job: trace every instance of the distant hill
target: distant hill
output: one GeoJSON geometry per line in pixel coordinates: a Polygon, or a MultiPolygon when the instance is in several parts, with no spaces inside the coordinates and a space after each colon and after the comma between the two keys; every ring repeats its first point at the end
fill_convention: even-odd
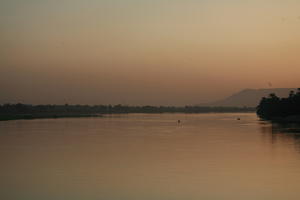
{"type": "Polygon", "coordinates": [[[262,97],[266,97],[267,96],[271,93],[275,93],[278,97],[287,97],[289,94],[291,90],[296,91],[296,89],[294,88],[273,88],[271,89],[246,89],[232,95],[224,99],[214,102],[206,104],[204,105],[207,106],[214,106],[235,107],[245,107],[243,106],[250,107],[256,107],[259,103],[262,97]]]}

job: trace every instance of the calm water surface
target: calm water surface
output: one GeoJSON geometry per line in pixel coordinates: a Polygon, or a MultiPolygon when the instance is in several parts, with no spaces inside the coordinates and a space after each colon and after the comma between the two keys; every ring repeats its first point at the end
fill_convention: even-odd
{"type": "Polygon", "coordinates": [[[0,199],[19,200],[115,200],[247,200],[300,200],[300,139],[297,127],[274,125],[259,121],[255,114],[131,114],[129,115],[115,115],[98,118],[31,120],[0,122],[0,199]],[[178,118],[183,123],[177,124],[178,118]]]}

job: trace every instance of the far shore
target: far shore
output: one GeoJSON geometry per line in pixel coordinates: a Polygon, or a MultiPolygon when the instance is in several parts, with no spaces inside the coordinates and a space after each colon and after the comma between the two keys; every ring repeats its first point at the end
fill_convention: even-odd
{"type": "Polygon", "coordinates": [[[25,120],[44,119],[51,119],[70,118],[95,118],[104,117],[105,115],[116,114],[175,114],[179,113],[190,114],[196,114],[215,113],[254,113],[254,111],[247,111],[235,112],[231,112],[227,111],[229,112],[202,112],[194,113],[188,112],[190,113],[184,112],[159,112],[155,113],[153,112],[149,113],[145,112],[144,113],[140,112],[136,113],[115,113],[95,114],[23,114],[5,115],[1,115],[0,113],[0,121],[4,121],[21,120],[25,120]]]}
{"type": "Polygon", "coordinates": [[[67,104],[63,105],[32,105],[17,103],[19,104],[6,104],[0,105],[0,121],[16,120],[25,119],[67,118],[94,117],[100,117],[106,114],[118,114],[141,113],[149,114],[176,113],[246,113],[255,112],[257,108],[249,107],[223,107],[189,106],[175,107],[177,106],[141,106],[115,105],[71,105],[67,104]]]}
{"type": "Polygon", "coordinates": [[[78,118],[97,117],[102,117],[102,115],[98,114],[8,114],[6,115],[0,114],[0,121],[4,121],[19,120],[25,120],[44,119],[50,119],[67,118],[78,118]]]}

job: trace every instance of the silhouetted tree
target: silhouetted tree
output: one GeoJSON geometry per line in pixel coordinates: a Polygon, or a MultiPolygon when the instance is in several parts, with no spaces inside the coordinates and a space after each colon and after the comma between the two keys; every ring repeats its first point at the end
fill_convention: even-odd
{"type": "Polygon", "coordinates": [[[260,102],[257,108],[257,112],[258,116],[264,119],[272,119],[285,117],[293,115],[300,115],[300,88],[298,88],[297,92],[291,91],[288,97],[286,98],[281,98],[277,97],[274,93],[270,94],[269,97],[263,97],[260,102]]]}

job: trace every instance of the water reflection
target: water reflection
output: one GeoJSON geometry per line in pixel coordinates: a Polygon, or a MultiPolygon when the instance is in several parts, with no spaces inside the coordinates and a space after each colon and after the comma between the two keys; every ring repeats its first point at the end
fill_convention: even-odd
{"type": "Polygon", "coordinates": [[[273,122],[268,126],[262,126],[262,130],[265,134],[267,132],[271,133],[271,139],[272,143],[284,142],[287,144],[291,144],[295,146],[296,150],[300,153],[300,124],[298,123],[277,123],[273,122]]]}
{"type": "Polygon", "coordinates": [[[298,187],[300,180],[300,159],[298,139],[295,126],[284,127],[266,122],[259,122],[255,114],[180,114],[146,115],[121,115],[104,118],[43,120],[21,121],[0,123],[0,199],[47,199],[56,200],[60,199],[91,200],[98,199],[113,200],[117,199],[144,200],[164,200],[175,199],[196,200],[200,199],[261,200],[280,200],[284,199],[295,200],[300,199],[298,187]],[[182,120],[179,125],[178,119],[182,120]]]}
{"type": "Polygon", "coordinates": [[[272,133],[275,134],[281,133],[282,134],[291,133],[288,135],[294,135],[292,136],[299,135],[300,133],[300,124],[298,123],[272,123],[272,133]]]}

